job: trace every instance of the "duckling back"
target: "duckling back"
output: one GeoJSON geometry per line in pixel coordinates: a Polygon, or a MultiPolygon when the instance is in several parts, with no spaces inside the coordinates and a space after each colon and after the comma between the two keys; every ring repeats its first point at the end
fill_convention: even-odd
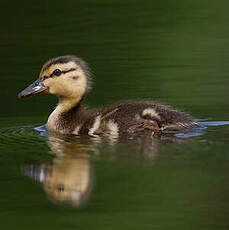
{"type": "Polygon", "coordinates": [[[112,105],[99,111],[91,118],[86,122],[82,126],[79,131],[80,134],[88,134],[92,136],[97,135],[111,135],[116,137],[123,134],[131,134],[148,131],[148,132],[167,133],[173,133],[182,131],[186,131],[191,128],[199,126],[198,125],[191,116],[183,112],[178,111],[168,106],[162,105],[157,103],[149,102],[130,102],[116,105],[112,105]]]}

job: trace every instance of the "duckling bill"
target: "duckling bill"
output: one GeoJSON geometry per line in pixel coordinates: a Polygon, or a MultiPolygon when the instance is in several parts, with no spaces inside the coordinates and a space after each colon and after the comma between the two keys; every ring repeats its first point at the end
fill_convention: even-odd
{"type": "Polygon", "coordinates": [[[26,88],[21,92],[18,95],[19,98],[24,98],[36,95],[40,93],[48,92],[48,87],[44,86],[42,82],[42,79],[39,79],[37,80],[26,88]]]}
{"type": "Polygon", "coordinates": [[[55,58],[48,61],[43,65],[38,79],[17,95],[20,99],[44,93],[56,95],[59,99],[59,103],[48,119],[46,127],[50,132],[57,132],[65,134],[76,134],[74,135],[86,134],[92,136],[110,135],[115,138],[123,134],[148,133],[158,133],[163,134],[169,133],[184,132],[199,126],[190,115],[172,108],[168,106],[149,101],[131,102],[112,105],[107,107],[95,110],[90,110],[81,104],[83,99],[91,87],[91,78],[88,66],[83,60],[75,56],[68,55],[55,58]]]}

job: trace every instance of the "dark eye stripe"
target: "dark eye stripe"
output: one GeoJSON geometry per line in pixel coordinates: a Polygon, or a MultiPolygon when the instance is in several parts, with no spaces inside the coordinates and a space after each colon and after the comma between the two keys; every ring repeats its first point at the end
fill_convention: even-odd
{"type": "Polygon", "coordinates": [[[75,68],[71,68],[71,69],[64,71],[61,72],[64,73],[70,72],[76,70],[75,68]]]}
{"type": "MultiPolygon", "coordinates": [[[[51,74],[48,76],[44,75],[46,76],[43,76],[43,80],[53,77],[53,76],[57,77],[59,76],[57,76],[52,73],[53,74],[51,74]]],[[[71,69],[64,71],[62,71],[63,74],[76,70],[75,68],[71,68],[71,69]]]]}

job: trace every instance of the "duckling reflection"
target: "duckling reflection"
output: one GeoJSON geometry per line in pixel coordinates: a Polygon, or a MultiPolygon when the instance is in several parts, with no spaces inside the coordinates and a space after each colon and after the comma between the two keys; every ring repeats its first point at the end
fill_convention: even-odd
{"type": "Polygon", "coordinates": [[[79,206],[85,202],[89,197],[92,189],[93,181],[93,173],[89,156],[86,152],[83,145],[77,142],[67,142],[61,139],[54,137],[48,137],[48,144],[51,149],[51,154],[54,154],[56,156],[51,165],[43,164],[39,166],[29,165],[23,165],[23,174],[28,176],[34,180],[39,182],[43,184],[44,191],[48,196],[54,203],[75,206],[79,206]]]}

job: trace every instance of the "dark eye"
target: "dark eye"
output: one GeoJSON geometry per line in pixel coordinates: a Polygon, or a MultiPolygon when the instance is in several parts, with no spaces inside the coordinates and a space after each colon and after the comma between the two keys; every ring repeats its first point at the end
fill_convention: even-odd
{"type": "Polygon", "coordinates": [[[53,75],[58,76],[60,76],[62,72],[60,69],[56,69],[53,71],[53,75]]]}

